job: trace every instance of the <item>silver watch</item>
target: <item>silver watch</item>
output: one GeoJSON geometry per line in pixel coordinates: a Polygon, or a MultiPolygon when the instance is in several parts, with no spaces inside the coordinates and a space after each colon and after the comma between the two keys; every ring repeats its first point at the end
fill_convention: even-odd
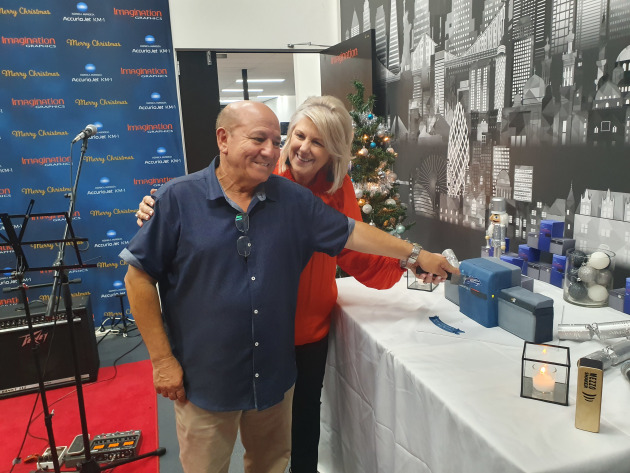
{"type": "Polygon", "coordinates": [[[423,249],[423,247],[417,243],[413,243],[413,247],[411,252],[409,256],[408,256],[406,260],[401,260],[401,267],[406,267],[406,266],[414,264],[417,260],[420,253],[423,249]]]}

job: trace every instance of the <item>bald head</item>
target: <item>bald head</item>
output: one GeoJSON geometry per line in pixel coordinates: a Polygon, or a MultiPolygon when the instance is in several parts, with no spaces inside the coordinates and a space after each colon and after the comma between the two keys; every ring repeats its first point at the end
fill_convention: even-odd
{"type": "Polygon", "coordinates": [[[235,127],[241,126],[245,122],[253,121],[263,123],[276,128],[280,130],[278,119],[272,110],[263,103],[250,101],[239,101],[227,105],[219,114],[216,121],[216,129],[222,128],[231,133],[235,127]]]}

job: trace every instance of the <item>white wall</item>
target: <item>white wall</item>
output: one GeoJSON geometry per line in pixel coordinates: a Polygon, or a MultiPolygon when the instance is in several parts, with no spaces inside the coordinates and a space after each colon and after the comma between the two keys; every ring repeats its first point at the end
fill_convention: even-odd
{"type": "Polygon", "coordinates": [[[296,107],[296,96],[279,96],[279,97],[266,101],[265,104],[274,111],[280,122],[288,122],[295,111],[296,107]]]}
{"type": "Polygon", "coordinates": [[[316,96],[321,95],[321,82],[320,59],[320,54],[304,53],[301,54],[297,53],[293,55],[294,59],[294,75],[295,87],[296,103],[300,104],[306,99],[311,96],[316,96]]]}
{"type": "Polygon", "coordinates": [[[326,45],[333,45],[340,42],[340,27],[339,0],[177,0],[169,0],[174,49],[287,49],[287,43],[309,42],[326,45]]]}

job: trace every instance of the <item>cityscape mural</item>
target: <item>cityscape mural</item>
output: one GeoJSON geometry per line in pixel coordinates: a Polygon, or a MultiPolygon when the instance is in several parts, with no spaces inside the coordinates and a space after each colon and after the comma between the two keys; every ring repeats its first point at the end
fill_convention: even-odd
{"type": "Polygon", "coordinates": [[[409,206],[409,217],[421,223],[412,229],[411,239],[440,241],[445,233],[466,235],[465,241],[454,239],[464,257],[476,257],[484,239],[491,196],[505,196],[510,216],[508,234],[515,244],[526,242],[528,233],[538,233],[541,219],[564,220],[566,237],[576,238],[576,247],[602,247],[615,251],[617,269],[630,276],[630,54],[630,9],[627,0],[344,0],[340,2],[342,38],[348,39],[372,28],[375,33],[378,80],[386,94],[378,98],[390,129],[395,134],[399,157],[396,169],[409,206]]]}

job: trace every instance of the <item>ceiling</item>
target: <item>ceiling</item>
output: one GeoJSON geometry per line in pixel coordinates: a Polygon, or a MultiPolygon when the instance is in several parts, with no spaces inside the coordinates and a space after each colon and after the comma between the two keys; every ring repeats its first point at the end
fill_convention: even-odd
{"type": "Polygon", "coordinates": [[[242,69],[247,69],[249,95],[250,99],[264,102],[275,98],[270,96],[295,95],[293,53],[229,53],[217,53],[217,62],[220,96],[223,106],[226,102],[222,101],[226,99],[243,99],[243,92],[223,92],[223,89],[243,89],[243,83],[236,83],[237,79],[242,79],[242,69]],[[256,79],[285,79],[284,82],[273,83],[269,82],[262,83],[250,82],[256,79]],[[251,89],[263,89],[262,92],[255,92],[251,89]]]}

